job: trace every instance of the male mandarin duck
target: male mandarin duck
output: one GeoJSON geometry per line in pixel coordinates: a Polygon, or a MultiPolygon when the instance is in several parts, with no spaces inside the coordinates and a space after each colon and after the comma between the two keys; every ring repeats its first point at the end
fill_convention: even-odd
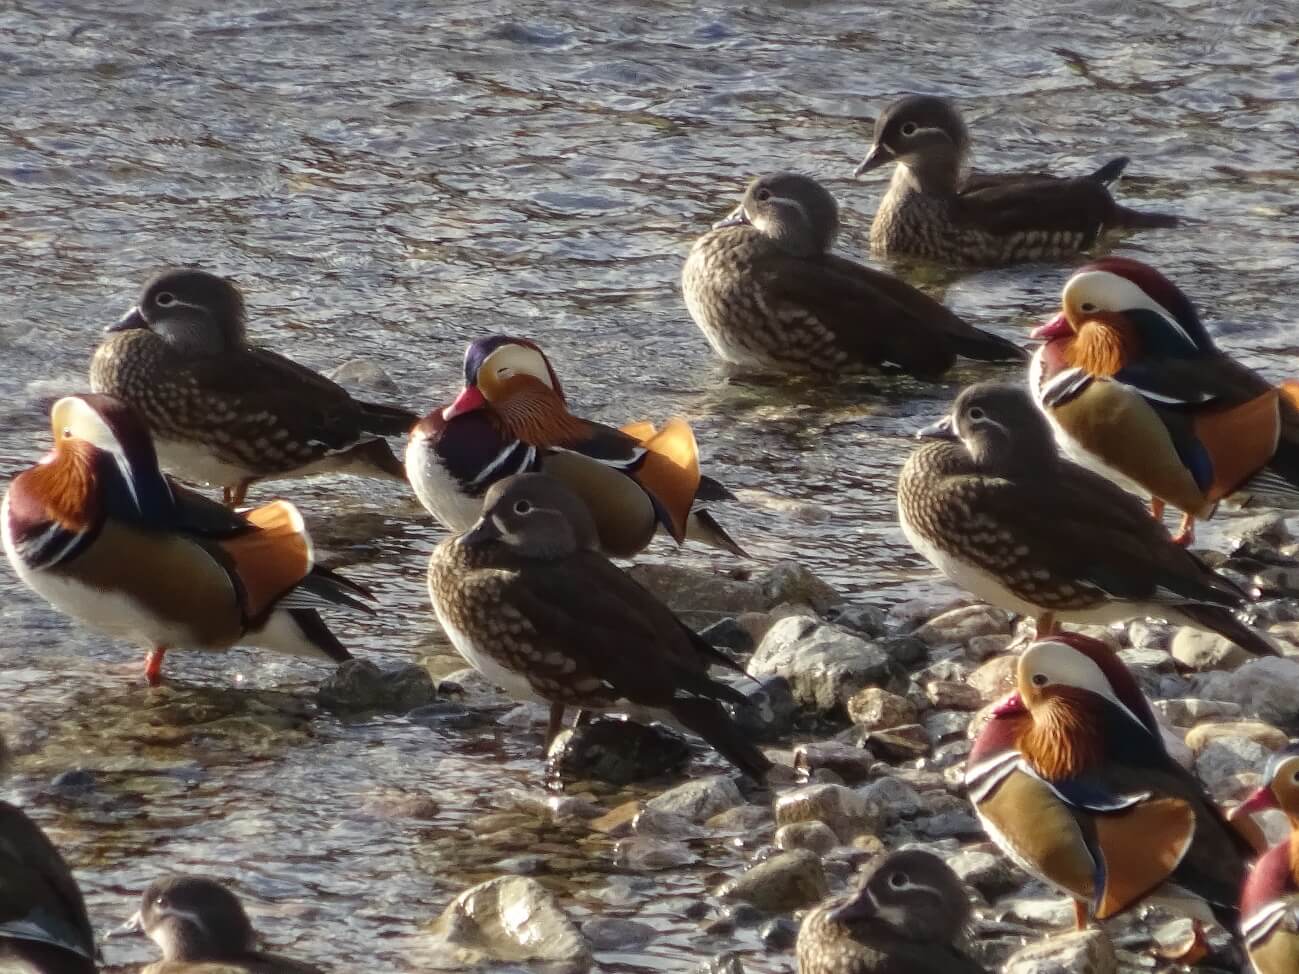
{"type": "Polygon", "coordinates": [[[796,947],[798,974],[984,974],[985,969],[955,946],[971,919],[970,900],[958,878],[941,858],[921,849],[908,849],[888,854],[872,865],[857,889],[843,897],[836,898],[810,911],[801,924],[796,947]]]}
{"type": "Polygon", "coordinates": [[[133,405],[147,420],[162,468],[185,481],[221,486],[228,506],[238,506],[255,481],[334,472],[404,481],[404,471],[383,437],[404,435],[418,418],[406,409],[358,401],[331,380],[276,353],[247,343],[244,299],[234,282],[194,268],[164,271],[146,284],[136,306],[112,327],[91,361],[90,379],[93,392],[109,394],[133,405]]]}
{"type": "Polygon", "coordinates": [[[154,881],[144,892],[139,910],[113,934],[144,933],[163,951],[163,960],[143,967],[139,974],[321,974],[321,968],[260,950],[257,935],[239,899],[221,884],[205,877],[177,876],[154,881]]]}
{"type": "Polygon", "coordinates": [[[1275,386],[1217,348],[1187,296],[1156,270],[1133,259],[1110,257],[1084,266],[1065,283],[1060,314],[1032,334],[1046,341],[1035,355],[1029,382],[1062,447],[1074,458],[1135,492],[1150,497],[1157,517],[1166,503],[1184,512],[1179,541],[1190,542],[1195,518],[1209,517],[1220,499],[1238,493],[1251,495],[1260,503],[1299,507],[1299,380],[1275,386]]]}
{"type": "Polygon", "coordinates": [[[713,648],[675,617],[670,609],[602,554],[596,525],[586,504],[562,482],[545,474],[518,474],[495,484],[486,494],[482,516],[468,531],[441,542],[429,561],[428,586],[436,617],[458,652],[483,676],[517,699],[550,704],[549,743],[558,732],[566,706],[588,711],[617,711],[683,726],[704,739],[743,772],[762,782],[771,762],[723,709],[723,704],[745,706],[749,701],[740,691],[711,677],[707,669],[714,663],[743,672],[731,659],[713,648]]]}
{"type": "Polygon", "coordinates": [[[1265,808],[1280,808],[1290,819],[1291,831],[1287,839],[1264,853],[1252,869],[1245,883],[1240,902],[1241,930],[1247,952],[1257,974],[1295,974],[1299,969],[1299,747],[1292,745],[1270,758],[1264,777],[1264,785],[1232,812],[1233,816],[1243,816],[1265,808]]]}
{"type": "Polygon", "coordinates": [[[1213,572],[1151,519],[1139,500],[1105,479],[1058,456],[1048,424],[1023,387],[984,382],[962,391],[948,416],[918,434],[936,441],[918,448],[903,467],[898,490],[901,527],[914,548],[954,582],[988,602],[1036,620],[1038,635],[1053,631],[1057,622],[1105,624],[1141,617],[1155,617],[1216,632],[1252,653],[1276,654],[1271,642],[1232,615],[1247,603],[1248,595],[1231,581],[1213,572]]]}
{"type": "Polygon", "coordinates": [[[914,257],[956,265],[995,266],[1031,261],[1067,259],[1095,245],[1107,231],[1177,226],[1177,217],[1131,210],[1116,203],[1107,188],[1121,175],[1129,160],[1120,156],[1089,175],[1065,178],[1039,173],[970,174],[968,167],[970,139],[965,123],[952,103],[940,97],[911,95],[895,101],[875,120],[873,145],[853,175],[857,176],[896,161],[897,167],[871,227],[871,249],[878,258],[914,257]]]}
{"type": "Polygon", "coordinates": [[[464,357],[465,387],[450,405],[431,411],[413,428],[406,452],[407,475],[419,500],[438,521],[452,531],[464,531],[480,517],[483,496],[492,485],[518,472],[544,472],[561,480],[582,497],[595,517],[603,550],[612,557],[630,557],[647,546],[660,526],[679,543],[689,538],[745,557],[745,553],[706,510],[692,506],[700,499],[727,499],[730,495],[717,482],[700,475],[695,437],[686,421],[672,418],[660,430],[645,422],[618,429],[573,416],[555,370],[539,346],[527,339],[493,335],[470,343],[464,357]]]}
{"type": "Polygon", "coordinates": [[[936,300],[902,280],[830,252],[839,229],[838,206],[831,194],[811,177],[783,172],[752,180],[736,210],[695,242],[683,270],[683,291],[688,310],[716,354],[729,363],[755,370],[796,373],[857,373],[882,367],[924,377],[937,377],[952,367],[958,356],[984,361],[1020,361],[1025,353],[1011,341],[973,327],[936,300]]]}
{"type": "Polygon", "coordinates": [[[1150,898],[1174,906],[1199,921],[1214,919],[1234,934],[1238,917],[1237,899],[1253,849],[1227,821],[1191,774],[1169,757],[1155,715],[1131,674],[1107,645],[1076,633],[1060,633],[1030,645],[1016,662],[1016,691],[998,705],[978,735],[966,767],[965,782],[970,799],[989,836],[1021,868],[1074,899],[1078,928],[1089,919],[1106,920],[1150,898]]]}
{"type": "Polygon", "coordinates": [[[0,511],[4,550],[20,579],[56,608],[111,636],[138,641],[149,647],[145,673],[151,686],[159,683],[164,652],[171,647],[223,652],[238,643],[337,663],[351,657],[318,616],[316,606],[334,605],[370,612],[358,598],[371,598],[365,590],[314,563],[311,543],[296,508],[281,500],[242,515],[172,483],[161,473],[146,426],[132,407],[107,395],[87,394],[60,399],[51,410],[54,451],[12,481],[0,511]]]}
{"type": "Polygon", "coordinates": [[[95,937],[78,884],[62,856],[39,827],[17,807],[0,801],[0,970],[30,971],[39,974],[93,974],[96,970],[95,937]]]}

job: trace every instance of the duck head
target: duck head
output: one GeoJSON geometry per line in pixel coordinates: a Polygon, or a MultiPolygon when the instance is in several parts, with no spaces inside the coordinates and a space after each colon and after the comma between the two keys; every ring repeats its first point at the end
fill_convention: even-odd
{"type": "Polygon", "coordinates": [[[194,268],[177,268],[163,271],[146,284],[136,305],[106,331],[117,332],[147,329],[181,351],[196,355],[214,355],[240,349],[245,343],[245,308],[242,293],[231,280],[194,268]]]}
{"type": "Polygon", "coordinates": [[[750,226],[779,245],[784,250],[798,257],[813,257],[827,253],[831,248],[838,231],[838,207],[833,197],[820,183],[808,176],[790,172],[781,172],[754,179],[746,189],[742,202],[727,218],[714,224],[714,228],[742,225],[750,226]]]}
{"type": "Polygon", "coordinates": [[[521,557],[545,560],[563,558],[582,550],[599,551],[599,535],[593,518],[586,504],[572,491],[558,480],[541,473],[514,475],[493,485],[484,497],[482,515],[477,523],[460,537],[459,544],[472,547],[492,543],[500,544],[521,557]]]}
{"type": "Polygon", "coordinates": [[[1080,368],[1092,375],[1109,377],[1146,358],[1187,358],[1216,353],[1215,347],[1188,297],[1154,268],[1130,258],[1110,257],[1087,264],[1069,278],[1062,293],[1060,314],[1032,332],[1032,337],[1044,340],[1064,366],[1080,368]]]}
{"type": "Polygon", "coordinates": [[[907,849],[884,856],[871,866],[857,890],[830,914],[829,918],[856,932],[872,923],[884,923],[899,936],[913,941],[951,944],[968,924],[971,914],[969,899],[958,878],[943,861],[931,853],[917,849],[907,849]]]}
{"type": "Polygon", "coordinates": [[[984,382],[968,387],[960,393],[948,415],[917,432],[917,437],[958,441],[981,468],[996,469],[1049,467],[1057,462],[1057,453],[1050,427],[1035,405],[1028,391],[1020,386],[1006,383],[984,382]]]}
{"type": "Polygon", "coordinates": [[[441,411],[445,421],[481,410],[485,411],[517,437],[530,443],[545,444],[560,439],[570,418],[561,384],[550,362],[537,344],[528,339],[497,335],[476,340],[467,347],[464,359],[464,387],[453,402],[441,411]]]}
{"type": "Polygon", "coordinates": [[[216,881],[201,877],[180,876],[156,880],[143,893],[140,909],[116,933],[142,932],[157,944],[167,962],[198,962],[237,958],[256,951],[256,934],[238,898],[216,881]]]}
{"type": "Polygon", "coordinates": [[[877,118],[874,125],[873,142],[866,156],[853,173],[857,176],[895,162],[914,173],[924,182],[941,181],[954,190],[968,154],[970,141],[967,128],[955,106],[947,100],[936,96],[912,95],[896,100],[877,118]]]}
{"type": "Polygon", "coordinates": [[[1232,811],[1232,818],[1271,808],[1282,810],[1290,820],[1292,828],[1299,829],[1299,745],[1292,744],[1270,757],[1265,770],[1263,785],[1232,811]]]}

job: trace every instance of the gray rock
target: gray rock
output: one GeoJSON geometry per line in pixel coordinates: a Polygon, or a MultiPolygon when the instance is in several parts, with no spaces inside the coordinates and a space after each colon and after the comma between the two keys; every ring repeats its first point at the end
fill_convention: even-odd
{"type": "Polygon", "coordinates": [[[596,917],[582,923],[581,930],[594,951],[616,951],[642,947],[654,939],[658,932],[651,925],[628,919],[605,917],[596,917]]]}
{"type": "Polygon", "coordinates": [[[895,662],[904,666],[912,666],[919,663],[925,659],[929,650],[925,643],[911,635],[904,635],[882,638],[879,643],[880,648],[895,662]]]}
{"type": "Polygon", "coordinates": [[[708,834],[707,830],[681,815],[663,811],[647,806],[642,809],[633,822],[633,828],[638,835],[664,839],[684,841],[701,838],[708,834]]]}
{"type": "Polygon", "coordinates": [[[454,970],[494,963],[546,964],[548,969],[567,974],[580,974],[589,970],[592,964],[590,945],[544,886],[529,877],[510,876],[489,880],[460,893],[434,923],[431,932],[434,954],[429,963],[436,969],[454,970]]]}
{"type": "Polygon", "coordinates": [[[747,870],[739,876],[722,884],[714,893],[721,900],[746,902],[760,910],[772,913],[786,913],[809,906],[825,898],[829,891],[819,856],[805,849],[779,853],[747,870]]]}
{"type": "Polygon", "coordinates": [[[852,696],[847,703],[847,712],[853,723],[868,730],[884,729],[917,722],[917,708],[906,698],[878,687],[866,687],[852,696]]]}
{"type": "Polygon", "coordinates": [[[680,772],[689,764],[690,746],[681,735],[660,724],[647,725],[612,717],[599,717],[589,723],[563,731],[553,742],[547,756],[547,780],[578,781],[595,779],[617,785],[624,785],[680,772]]]}
{"type": "Polygon", "coordinates": [[[756,676],[784,676],[789,682],[797,702],[825,713],[841,709],[850,697],[864,687],[886,681],[893,671],[893,664],[880,647],[844,630],[822,624],[811,616],[793,616],[777,621],[768,632],[749,663],[749,671],[756,676]]]}
{"type": "Polygon", "coordinates": [[[437,690],[427,670],[421,666],[404,665],[382,670],[369,660],[353,659],[341,664],[319,687],[317,701],[322,708],[338,712],[363,712],[404,713],[428,704],[437,699],[437,690]]]}
{"type": "Polygon", "coordinates": [[[884,636],[887,630],[885,622],[889,612],[881,607],[869,605],[845,604],[831,609],[825,616],[826,620],[847,629],[870,638],[878,638],[884,636]]]}
{"type": "Polygon", "coordinates": [[[796,746],[793,756],[795,769],[810,775],[825,770],[831,771],[844,782],[854,784],[865,780],[871,776],[878,761],[867,749],[847,743],[833,740],[822,742],[812,742],[796,746]]]}
{"type": "Polygon", "coordinates": [[[843,603],[844,598],[834,587],[820,578],[800,563],[792,561],[782,561],[775,565],[757,581],[770,607],[782,604],[804,605],[809,607],[823,617],[830,609],[843,603]]]}
{"type": "Polygon", "coordinates": [[[763,924],[758,931],[758,937],[766,949],[773,952],[787,951],[793,948],[797,939],[799,928],[798,924],[792,919],[788,917],[775,917],[763,924]]]}
{"type": "Polygon", "coordinates": [[[769,806],[747,804],[735,807],[708,818],[705,823],[706,827],[716,833],[737,833],[751,836],[769,829],[774,824],[774,814],[769,806]]]}
{"type": "Polygon", "coordinates": [[[886,625],[897,631],[909,632],[931,620],[955,608],[970,605],[973,601],[972,597],[953,588],[945,592],[941,591],[936,594],[906,601],[893,606],[886,617],[886,625]]]}
{"type": "Polygon", "coordinates": [[[992,902],[1022,885],[1023,878],[1006,856],[1001,854],[978,849],[965,849],[953,856],[945,857],[945,861],[960,879],[980,893],[987,901],[992,902]]]}
{"type": "Polygon", "coordinates": [[[369,392],[395,394],[399,392],[397,385],[378,363],[369,359],[358,358],[347,361],[327,373],[328,378],[351,390],[363,389],[369,392]]]}
{"type": "Polygon", "coordinates": [[[979,690],[965,682],[960,682],[953,680],[941,679],[928,682],[925,686],[925,694],[932,707],[941,710],[953,710],[978,711],[983,705],[983,700],[979,690]]]}
{"type": "Polygon", "coordinates": [[[1129,642],[1132,647],[1143,649],[1153,649],[1167,651],[1172,640],[1177,627],[1161,621],[1142,619],[1138,619],[1129,624],[1127,632],[1129,642]]]}
{"type": "Polygon", "coordinates": [[[828,854],[840,844],[835,832],[825,824],[819,821],[807,821],[787,824],[777,829],[774,840],[776,847],[781,850],[805,849],[820,856],[828,854]]]}
{"type": "Polygon", "coordinates": [[[931,741],[936,744],[964,738],[967,733],[972,716],[969,712],[950,710],[942,710],[925,714],[922,724],[931,741]]]}
{"type": "Polygon", "coordinates": [[[1269,723],[1283,726],[1293,723],[1299,716],[1299,659],[1267,657],[1252,660],[1234,671],[1203,674],[1195,680],[1194,696],[1236,704],[1252,716],[1269,723]]]}
{"type": "Polygon", "coordinates": [[[1192,670],[1234,670],[1251,659],[1252,655],[1221,635],[1190,627],[1180,627],[1172,638],[1170,651],[1173,658],[1192,670]]]}
{"type": "Polygon", "coordinates": [[[647,802],[644,807],[658,813],[668,813],[678,815],[691,822],[700,823],[726,810],[743,804],[743,798],[734,780],[726,776],[716,775],[689,781],[660,794],[647,802]]]}
{"type": "Polygon", "coordinates": [[[1011,633],[976,636],[966,642],[965,650],[967,658],[975,662],[981,662],[1006,652],[1014,638],[1011,633]]]}
{"type": "Polygon", "coordinates": [[[1243,708],[1239,705],[1222,701],[1204,700],[1196,698],[1154,700],[1153,707],[1171,724],[1183,727],[1189,727],[1198,721],[1217,718],[1233,718],[1241,716],[1243,708]]]}
{"type": "Polygon", "coordinates": [[[685,842],[667,840],[642,836],[619,840],[614,848],[614,859],[619,866],[637,872],[673,869],[694,863],[698,857],[685,842]]]}
{"type": "Polygon", "coordinates": [[[1219,737],[1210,740],[1201,747],[1195,758],[1195,771],[1210,793],[1219,794],[1229,793],[1235,776],[1244,772],[1258,772],[1263,769],[1272,752],[1247,737],[1219,737]]]}
{"type": "Polygon", "coordinates": [[[1011,630],[1009,616],[1004,610],[980,603],[949,610],[931,619],[915,631],[916,637],[929,646],[963,645],[974,637],[1009,634],[1011,630]]]}
{"type": "Polygon", "coordinates": [[[801,822],[816,821],[824,823],[844,842],[850,841],[859,834],[872,833],[880,828],[885,818],[883,810],[870,802],[866,796],[850,788],[835,784],[813,784],[785,792],[776,798],[774,805],[776,824],[780,826],[801,822]]]}
{"type": "Polygon", "coordinates": [[[1289,739],[1287,734],[1278,728],[1260,721],[1240,720],[1229,721],[1208,721],[1199,723],[1185,735],[1185,745],[1198,754],[1208,743],[1218,739],[1238,737],[1250,739],[1269,751],[1280,750],[1286,746],[1289,739]]]}
{"type": "Polygon", "coordinates": [[[686,611],[716,613],[726,616],[735,616],[744,612],[763,611],[771,607],[759,583],[726,577],[712,571],[665,563],[640,563],[629,568],[627,573],[678,612],[686,611]]]}
{"type": "Polygon", "coordinates": [[[902,819],[913,818],[925,808],[918,792],[910,785],[896,777],[883,777],[856,789],[869,806],[879,809],[884,824],[892,824],[902,819]]]}
{"type": "Polygon", "coordinates": [[[756,646],[756,642],[751,632],[734,617],[728,616],[707,627],[699,632],[699,636],[712,646],[723,649],[727,649],[742,653],[751,653],[756,646]]]}
{"type": "Polygon", "coordinates": [[[759,741],[775,741],[787,739],[793,729],[799,710],[790,682],[784,676],[772,676],[759,681],[745,680],[738,685],[748,698],[748,705],[735,708],[733,714],[735,721],[744,732],[759,741]]]}
{"type": "Polygon", "coordinates": [[[882,731],[873,731],[866,735],[864,742],[866,747],[881,760],[892,763],[917,759],[929,753],[931,746],[927,731],[921,724],[910,724],[882,731]]]}
{"type": "Polygon", "coordinates": [[[1108,936],[1102,929],[1094,928],[1059,935],[1031,944],[1015,953],[1005,964],[1002,974],[1118,974],[1118,960],[1108,936]]]}

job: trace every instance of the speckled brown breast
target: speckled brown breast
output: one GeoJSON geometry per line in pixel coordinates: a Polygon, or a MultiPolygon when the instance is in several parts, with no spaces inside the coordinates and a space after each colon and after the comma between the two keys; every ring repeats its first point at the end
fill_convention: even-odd
{"type": "Polygon", "coordinates": [[[884,960],[884,954],[852,939],[842,925],[830,920],[829,915],[841,903],[836,900],[815,909],[807,915],[800,929],[796,950],[799,974],[872,974],[884,960]]]}

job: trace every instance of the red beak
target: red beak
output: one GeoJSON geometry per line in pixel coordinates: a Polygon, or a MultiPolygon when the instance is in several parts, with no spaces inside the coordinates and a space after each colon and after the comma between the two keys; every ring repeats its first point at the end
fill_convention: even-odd
{"type": "Polygon", "coordinates": [[[1258,789],[1243,802],[1230,811],[1228,818],[1231,820],[1250,815],[1258,811],[1279,807],[1276,797],[1270,787],[1265,786],[1258,789]]]}
{"type": "Polygon", "coordinates": [[[1027,712],[1027,708],[1018,692],[1013,692],[993,709],[992,714],[993,717],[1002,717],[1011,716],[1027,712]]]}
{"type": "Polygon", "coordinates": [[[1046,323],[1036,328],[1029,334],[1032,339],[1040,339],[1046,341],[1070,335],[1073,330],[1065,314],[1062,312],[1046,323]]]}
{"type": "Polygon", "coordinates": [[[487,407],[487,401],[480,391],[475,386],[466,386],[449,406],[445,407],[442,414],[444,419],[449,421],[456,416],[487,407]]]}

